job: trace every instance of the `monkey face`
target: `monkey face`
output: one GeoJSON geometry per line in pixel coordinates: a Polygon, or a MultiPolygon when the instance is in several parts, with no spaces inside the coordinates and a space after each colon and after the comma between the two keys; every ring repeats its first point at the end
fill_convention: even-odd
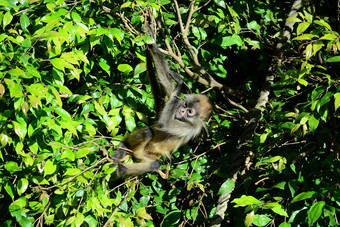
{"type": "Polygon", "coordinates": [[[191,108],[183,106],[184,107],[180,107],[176,113],[176,119],[180,119],[184,118],[185,119],[190,118],[196,116],[196,112],[198,112],[193,108],[191,108]]]}
{"type": "Polygon", "coordinates": [[[193,120],[199,116],[200,104],[197,100],[187,97],[186,98],[180,105],[178,109],[175,113],[175,119],[182,121],[192,122],[193,120]]]}
{"type": "Polygon", "coordinates": [[[195,94],[193,95],[186,95],[185,98],[181,103],[175,114],[175,119],[182,121],[191,122],[196,121],[194,120],[198,118],[203,121],[207,121],[211,115],[212,113],[212,109],[213,109],[211,100],[206,96],[204,95],[199,94],[195,94]]]}

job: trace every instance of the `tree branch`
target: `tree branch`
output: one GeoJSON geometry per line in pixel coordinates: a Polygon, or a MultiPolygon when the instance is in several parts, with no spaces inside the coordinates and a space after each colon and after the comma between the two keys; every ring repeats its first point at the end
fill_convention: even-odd
{"type": "MultiPolygon", "coordinates": [[[[161,29],[163,37],[167,50],[160,49],[162,53],[168,55],[175,60],[186,73],[192,78],[198,82],[206,86],[209,86],[213,88],[217,88],[229,103],[230,104],[242,110],[247,113],[248,111],[246,108],[230,99],[227,95],[239,96],[239,92],[232,89],[216,81],[207,71],[203,69],[200,63],[197,55],[194,51],[190,42],[188,38],[188,34],[193,13],[195,12],[194,5],[195,7],[195,0],[191,1],[189,8],[188,18],[185,27],[182,19],[179,7],[177,0],[174,0],[175,7],[176,11],[181,32],[182,38],[191,55],[193,63],[194,68],[199,72],[199,74],[194,72],[186,66],[182,59],[182,57],[177,47],[177,54],[173,51],[162,29],[161,29]],[[201,74],[204,78],[200,77],[201,74]]],[[[159,22],[158,24],[159,28],[163,28],[162,27],[159,22]]]]}
{"type": "MultiPolygon", "coordinates": [[[[239,171],[243,168],[247,169],[247,165],[249,165],[249,160],[253,157],[254,153],[250,150],[248,146],[252,139],[258,125],[259,120],[262,114],[262,112],[269,98],[270,90],[272,84],[274,80],[278,65],[280,65],[281,60],[283,55],[283,48],[287,43],[290,39],[293,28],[293,23],[289,22],[286,22],[284,31],[280,41],[276,46],[275,50],[276,50],[278,58],[272,58],[272,60],[265,79],[262,90],[260,91],[258,99],[254,109],[250,112],[250,119],[248,123],[244,132],[241,137],[241,142],[237,149],[238,151],[234,157],[232,163],[229,167],[227,172],[228,176],[226,180],[230,180],[236,182],[239,171]]],[[[210,226],[216,227],[221,225],[222,220],[223,222],[225,211],[227,210],[232,191],[232,190],[224,194],[220,195],[215,213],[210,223],[210,226]]],[[[296,15],[298,10],[302,7],[302,0],[295,0],[292,6],[288,17],[292,17],[296,15]]]]}

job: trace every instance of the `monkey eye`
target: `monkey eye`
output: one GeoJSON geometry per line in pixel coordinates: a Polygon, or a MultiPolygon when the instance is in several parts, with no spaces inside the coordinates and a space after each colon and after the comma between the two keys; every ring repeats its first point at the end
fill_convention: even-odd
{"type": "Polygon", "coordinates": [[[195,109],[188,108],[187,113],[189,117],[191,117],[195,115],[196,113],[195,109]]]}

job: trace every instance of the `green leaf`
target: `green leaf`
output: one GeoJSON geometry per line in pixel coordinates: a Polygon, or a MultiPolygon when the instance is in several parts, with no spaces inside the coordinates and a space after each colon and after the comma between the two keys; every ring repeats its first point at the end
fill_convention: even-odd
{"type": "Polygon", "coordinates": [[[240,206],[242,207],[250,205],[256,205],[261,203],[263,202],[259,200],[252,196],[249,196],[243,195],[239,198],[237,198],[232,201],[232,203],[236,203],[237,204],[233,207],[240,207],[240,206]]]}
{"type": "Polygon", "coordinates": [[[66,129],[72,133],[73,134],[77,136],[78,136],[76,128],[72,123],[74,122],[72,121],[59,121],[60,124],[62,128],[66,129]]]}
{"type": "Polygon", "coordinates": [[[293,40],[312,40],[310,39],[314,38],[318,36],[311,34],[304,34],[300,36],[298,36],[292,39],[293,40]]]}
{"type": "Polygon", "coordinates": [[[0,135],[0,140],[1,144],[3,147],[6,146],[9,141],[9,139],[8,135],[4,132],[3,131],[0,135]]]}
{"type": "Polygon", "coordinates": [[[119,43],[121,43],[121,42],[124,38],[124,31],[123,33],[120,29],[116,28],[112,28],[111,30],[110,28],[110,34],[111,34],[116,38],[119,43]]]}
{"type": "Polygon", "coordinates": [[[163,227],[174,226],[178,224],[180,222],[181,218],[181,214],[182,212],[178,210],[174,210],[176,211],[172,211],[167,214],[164,218],[160,226],[163,227]]]}
{"type": "Polygon", "coordinates": [[[277,227],[291,227],[291,224],[286,222],[284,222],[282,223],[277,227]]]}
{"type": "Polygon", "coordinates": [[[312,55],[316,55],[316,54],[324,45],[322,41],[318,40],[317,41],[313,43],[313,51],[312,55]]]}
{"type": "Polygon", "coordinates": [[[198,28],[195,26],[193,26],[192,29],[192,31],[195,37],[198,37],[196,38],[201,39],[200,33],[198,28]]]}
{"type": "Polygon", "coordinates": [[[121,9],[129,7],[131,4],[132,3],[128,1],[126,2],[121,5],[121,9]]]}
{"type": "Polygon", "coordinates": [[[23,91],[23,90],[22,86],[18,83],[12,80],[5,78],[4,80],[7,85],[8,85],[10,93],[11,98],[16,97],[22,97],[24,96],[23,91]]]}
{"type": "Polygon", "coordinates": [[[335,111],[339,108],[340,104],[340,93],[339,92],[335,94],[334,97],[335,101],[334,102],[335,111]]]}
{"type": "Polygon", "coordinates": [[[23,13],[20,17],[20,24],[22,29],[25,30],[26,30],[29,25],[30,25],[30,21],[28,17],[24,14],[23,13]]]}
{"type": "Polygon", "coordinates": [[[297,35],[299,35],[305,31],[310,25],[312,23],[307,22],[303,22],[299,24],[297,28],[297,35]]]}
{"type": "Polygon", "coordinates": [[[288,217],[288,214],[286,212],[278,202],[272,202],[265,204],[266,205],[262,208],[266,209],[270,209],[274,212],[282,216],[288,217]]]}
{"type": "Polygon", "coordinates": [[[3,23],[3,28],[4,30],[6,26],[11,23],[11,22],[13,18],[12,14],[11,14],[10,10],[8,10],[3,17],[2,21],[3,23]]]}
{"type": "Polygon", "coordinates": [[[289,17],[285,20],[288,22],[301,22],[301,19],[300,19],[296,17],[289,17]]]}
{"type": "Polygon", "coordinates": [[[56,171],[57,167],[53,162],[54,161],[48,160],[47,160],[44,167],[44,176],[52,174],[56,171]]]}
{"type": "Polygon", "coordinates": [[[218,192],[218,196],[219,195],[223,194],[228,193],[234,190],[235,186],[235,182],[231,180],[228,180],[224,182],[221,186],[218,192]]]}
{"type": "Polygon", "coordinates": [[[64,176],[73,176],[78,174],[82,171],[80,169],[74,168],[69,168],[71,169],[67,169],[67,170],[64,174],[64,176]]]}
{"type": "Polygon", "coordinates": [[[78,213],[76,214],[75,225],[78,226],[82,226],[83,223],[85,218],[83,214],[82,213],[78,213]]]}
{"type": "Polygon", "coordinates": [[[73,151],[71,150],[65,150],[62,155],[62,158],[70,161],[74,161],[75,159],[75,155],[73,151]]]}
{"type": "Polygon", "coordinates": [[[99,65],[109,76],[110,74],[110,66],[111,65],[107,64],[107,61],[103,59],[100,59],[99,65]]]}
{"type": "Polygon", "coordinates": [[[133,69],[130,65],[126,64],[119,64],[117,69],[122,72],[124,73],[128,73],[132,71],[133,69]]]}
{"type": "Polygon", "coordinates": [[[253,224],[257,226],[265,226],[272,220],[266,215],[255,215],[254,219],[253,224]]]}
{"type": "Polygon", "coordinates": [[[131,116],[128,117],[124,116],[125,118],[125,123],[129,131],[133,131],[136,127],[136,125],[135,118],[131,116]]]}
{"type": "Polygon", "coordinates": [[[307,86],[308,84],[309,83],[305,80],[300,78],[301,79],[298,79],[299,84],[302,84],[303,86],[307,86]]]}
{"type": "Polygon", "coordinates": [[[227,48],[226,47],[234,45],[241,46],[243,45],[243,42],[240,36],[236,34],[234,34],[231,36],[224,37],[223,36],[221,45],[223,48],[227,48]]]}
{"type": "Polygon", "coordinates": [[[27,190],[29,182],[28,181],[26,178],[22,178],[18,181],[17,186],[17,191],[19,196],[23,195],[21,194],[23,193],[27,190]]]}
{"type": "Polygon", "coordinates": [[[77,51],[76,54],[78,58],[82,61],[87,64],[91,64],[90,63],[88,59],[84,53],[80,51],[77,51]]]}
{"type": "Polygon", "coordinates": [[[88,215],[87,217],[86,215],[85,222],[90,226],[97,226],[98,222],[94,216],[90,215],[88,215]]]}
{"type": "Polygon", "coordinates": [[[332,41],[337,39],[337,36],[333,34],[326,34],[319,39],[320,40],[327,40],[332,41]]]}
{"type": "Polygon", "coordinates": [[[225,9],[226,8],[226,4],[224,0],[214,0],[215,4],[216,4],[221,7],[225,9]]]}
{"type": "Polygon", "coordinates": [[[16,171],[20,170],[20,169],[17,163],[13,161],[8,161],[4,166],[4,168],[8,171],[12,173],[16,171]]]}
{"type": "Polygon", "coordinates": [[[27,130],[25,132],[24,126],[15,121],[12,121],[12,122],[14,129],[15,133],[19,136],[20,139],[23,139],[25,137],[27,130]]]}
{"type": "Polygon", "coordinates": [[[53,66],[54,67],[64,72],[65,72],[65,67],[66,61],[62,59],[58,58],[53,58],[55,59],[51,59],[50,61],[53,66]]]}
{"type": "Polygon", "coordinates": [[[72,118],[70,114],[65,110],[61,108],[57,107],[55,107],[54,110],[61,118],[62,119],[66,121],[72,121],[72,118]]]}
{"type": "Polygon", "coordinates": [[[313,23],[317,24],[326,28],[327,30],[332,31],[331,26],[326,22],[322,19],[318,20],[314,20],[313,23]]]}
{"type": "Polygon", "coordinates": [[[152,219],[151,215],[147,213],[145,207],[140,207],[142,208],[138,208],[136,212],[136,216],[143,219],[147,219],[152,220],[152,219]]]}
{"type": "Polygon", "coordinates": [[[267,161],[269,163],[273,163],[278,161],[284,157],[281,156],[275,156],[271,158],[267,161]]]}
{"type": "Polygon", "coordinates": [[[101,116],[106,116],[106,111],[103,105],[102,105],[97,102],[93,103],[95,104],[95,108],[99,114],[103,115],[101,116]]]}
{"type": "Polygon", "coordinates": [[[73,224],[75,220],[75,216],[69,216],[69,217],[66,222],[66,226],[73,224]]]}
{"type": "Polygon", "coordinates": [[[310,116],[308,123],[310,129],[313,133],[315,131],[319,124],[319,120],[314,117],[314,115],[310,116]]]}
{"type": "Polygon", "coordinates": [[[13,200],[14,200],[14,196],[13,187],[11,183],[7,182],[6,181],[4,188],[7,193],[12,199],[13,200]]]}
{"type": "Polygon", "coordinates": [[[291,135],[294,133],[300,128],[301,124],[294,124],[296,125],[292,128],[290,134],[291,132],[291,135]]]}
{"type": "Polygon", "coordinates": [[[326,60],[326,62],[331,62],[329,63],[336,62],[340,62],[340,56],[333,56],[335,57],[331,57],[326,60]]]}
{"type": "MultiPolygon", "coordinates": [[[[307,45],[307,46],[304,52],[305,54],[306,60],[310,59],[312,57],[313,51],[313,46],[314,45],[311,44],[307,45]]],[[[306,84],[302,84],[306,86],[308,83],[304,83],[306,84]]]]}
{"type": "Polygon", "coordinates": [[[78,23],[82,22],[81,16],[74,10],[72,11],[71,12],[71,17],[74,21],[78,23]]]}
{"type": "Polygon", "coordinates": [[[297,202],[303,200],[304,200],[312,198],[316,198],[314,197],[318,194],[314,191],[306,191],[308,192],[303,192],[294,197],[292,201],[290,202],[292,203],[297,202]]]}
{"type": "Polygon", "coordinates": [[[244,222],[245,226],[247,227],[251,226],[254,220],[255,216],[254,210],[253,210],[247,214],[244,222]]]}
{"type": "Polygon", "coordinates": [[[141,63],[139,64],[135,67],[134,74],[135,75],[137,75],[146,71],[146,64],[145,63],[141,63]]]}
{"type": "Polygon", "coordinates": [[[258,31],[262,28],[261,27],[257,22],[258,21],[252,21],[248,23],[247,22],[247,26],[249,29],[258,31]]]}
{"type": "Polygon", "coordinates": [[[0,83],[0,100],[2,98],[5,93],[5,88],[2,83],[1,85],[0,83]]]}
{"type": "Polygon", "coordinates": [[[90,148],[83,148],[77,151],[75,156],[77,159],[85,157],[92,149],[90,148]]]}
{"type": "Polygon", "coordinates": [[[308,222],[309,226],[313,225],[320,217],[323,211],[323,207],[325,206],[325,201],[320,201],[315,203],[314,203],[310,209],[309,208],[308,215],[308,222]]]}

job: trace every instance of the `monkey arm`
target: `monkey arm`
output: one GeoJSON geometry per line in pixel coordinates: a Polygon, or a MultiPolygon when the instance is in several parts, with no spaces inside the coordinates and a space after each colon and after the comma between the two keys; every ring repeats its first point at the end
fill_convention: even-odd
{"type": "MultiPolygon", "coordinates": [[[[173,93],[170,99],[166,104],[160,115],[160,117],[158,121],[158,124],[160,128],[166,127],[170,124],[171,124],[174,119],[174,117],[177,110],[178,112],[179,107],[183,105],[184,104],[180,97],[173,93]]],[[[178,87],[177,85],[177,87],[176,90],[178,87]]]]}
{"type": "Polygon", "coordinates": [[[149,50],[146,50],[146,55],[147,73],[149,82],[151,86],[152,93],[155,100],[155,110],[158,116],[157,115],[158,119],[161,112],[161,111],[164,107],[165,103],[165,98],[167,95],[167,91],[163,89],[159,82],[159,81],[156,76],[153,66],[152,58],[151,54],[149,50]]]}
{"type": "MultiPolygon", "coordinates": [[[[150,52],[146,55],[150,57],[151,57],[152,61],[154,64],[157,76],[156,74],[155,79],[158,79],[159,83],[163,86],[166,91],[169,98],[174,91],[176,89],[174,88],[174,84],[170,77],[172,77],[172,79],[176,81],[177,85],[178,87],[178,85],[182,86],[183,82],[182,78],[176,73],[171,70],[167,64],[166,60],[163,55],[160,51],[158,46],[157,45],[153,34],[150,28],[148,28],[148,32],[150,36],[154,39],[153,43],[147,45],[147,49],[150,52]]],[[[149,65],[152,66],[152,64],[149,65]]],[[[178,93],[179,94],[177,91],[176,94],[178,93]]]]}

